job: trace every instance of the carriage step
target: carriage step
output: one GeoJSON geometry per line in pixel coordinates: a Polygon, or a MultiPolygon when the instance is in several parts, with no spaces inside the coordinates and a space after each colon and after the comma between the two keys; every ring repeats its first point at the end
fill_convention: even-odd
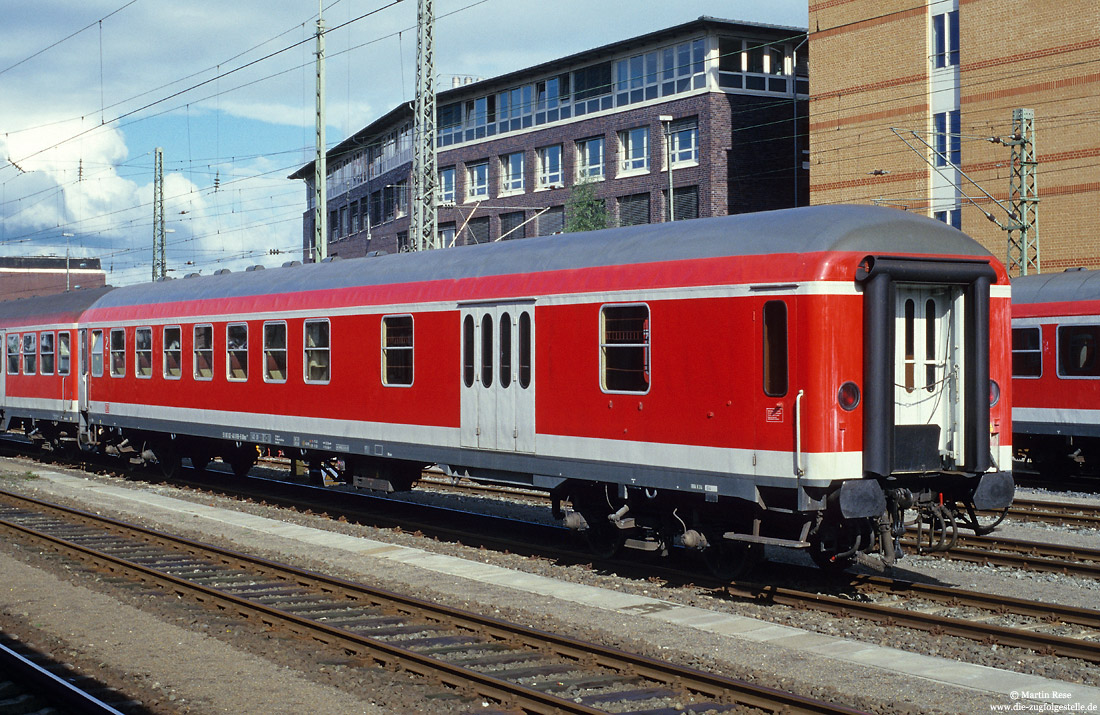
{"type": "Polygon", "coordinates": [[[766,537],[749,534],[743,534],[735,532],[724,532],[723,538],[729,540],[755,543],[759,544],[768,545],[781,546],[793,548],[808,548],[811,544],[806,540],[786,539],[771,537],[766,537]]]}

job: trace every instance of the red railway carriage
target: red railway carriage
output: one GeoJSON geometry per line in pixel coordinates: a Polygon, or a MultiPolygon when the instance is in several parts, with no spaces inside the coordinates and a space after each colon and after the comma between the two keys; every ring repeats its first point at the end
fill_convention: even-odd
{"type": "Polygon", "coordinates": [[[1083,464],[1095,469],[1095,460],[1100,457],[1100,360],[1096,354],[1100,343],[1100,270],[1071,270],[1066,272],[1025,276],[1013,280],[1013,309],[1012,330],[1014,446],[1020,455],[1045,472],[1064,473],[1079,470],[1083,464]]]}
{"type": "Polygon", "coordinates": [[[81,315],[79,344],[88,363],[77,406],[89,425],[86,443],[174,465],[184,455],[200,466],[216,455],[247,471],[260,445],[316,461],[338,458],[349,480],[372,489],[407,489],[425,465],[438,464],[450,474],[544,488],[555,497],[555,511],[602,550],[627,546],[658,551],[679,543],[702,550],[720,571],[749,562],[764,543],[809,547],[821,563],[848,563],[857,552],[881,548],[889,559],[905,508],[915,506],[942,526],[976,507],[1005,506],[1012,499],[1010,417],[1005,400],[990,404],[991,382],[1008,387],[1008,289],[1003,268],[972,240],[939,222],[871,207],[816,207],[265,270],[118,288],[102,296],[81,315]]]}

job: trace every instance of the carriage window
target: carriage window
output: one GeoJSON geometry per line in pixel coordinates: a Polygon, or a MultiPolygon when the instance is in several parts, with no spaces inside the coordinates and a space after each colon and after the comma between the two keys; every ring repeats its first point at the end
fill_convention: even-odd
{"type": "Polygon", "coordinates": [[[474,380],[474,373],[475,369],[474,360],[474,320],[472,315],[468,315],[464,317],[463,326],[463,380],[466,387],[472,387],[474,380]]]}
{"type": "Polygon", "coordinates": [[[525,311],[520,314],[519,325],[519,383],[521,388],[525,389],[530,386],[531,378],[531,355],[532,351],[531,328],[531,318],[530,313],[525,311]]]}
{"type": "Polygon", "coordinates": [[[89,352],[91,360],[91,375],[97,377],[102,376],[104,371],[103,356],[103,351],[104,347],[102,330],[93,330],[91,334],[89,352]]]}
{"type": "Polygon", "coordinates": [[[1012,329],[1012,377],[1041,377],[1042,359],[1041,336],[1041,328],[1037,327],[1017,328],[1012,329]]]}
{"type": "Polygon", "coordinates": [[[42,332],[40,339],[40,372],[44,375],[52,375],[54,372],[54,333],[50,332],[42,332]]]}
{"type": "Polygon", "coordinates": [[[36,374],[37,370],[37,337],[35,333],[27,333],[23,335],[23,374],[30,375],[36,374]]]}
{"type": "Polygon", "coordinates": [[[904,360],[904,386],[907,392],[913,392],[915,388],[915,303],[913,299],[907,299],[904,308],[904,347],[905,351],[904,360]]]}
{"type": "Polygon", "coordinates": [[[138,377],[145,378],[151,378],[152,374],[152,328],[137,328],[135,332],[135,373],[138,377]]]}
{"type": "Polygon", "coordinates": [[[71,354],[70,342],[71,338],[70,333],[66,332],[58,332],[57,337],[57,371],[58,375],[65,376],[70,374],[71,354]]]}
{"type": "Polygon", "coordinates": [[[264,381],[269,382],[285,382],[287,374],[287,328],[284,322],[264,323],[264,381]]]}
{"type": "Polygon", "coordinates": [[[500,366],[500,384],[502,388],[507,388],[511,384],[512,362],[512,322],[509,313],[505,312],[501,317],[499,326],[500,334],[499,338],[500,366]]]}
{"type": "Polygon", "coordinates": [[[13,375],[19,373],[20,356],[20,336],[17,334],[7,334],[6,348],[7,352],[7,373],[13,375]]]}
{"type": "Polygon", "coordinates": [[[243,381],[248,379],[248,324],[229,324],[227,328],[227,378],[232,381],[243,381]]]}
{"type": "Polygon", "coordinates": [[[193,362],[194,366],[193,373],[194,378],[198,380],[211,380],[213,373],[213,358],[212,325],[207,325],[194,326],[193,335],[193,362]]]}
{"type": "Polygon", "coordinates": [[[1058,326],[1058,357],[1059,375],[1074,377],[1091,377],[1100,376],[1100,363],[1097,359],[1097,349],[1100,338],[1100,326],[1074,326],[1058,326]]]}
{"type": "Polygon", "coordinates": [[[164,328],[163,335],[164,344],[163,351],[163,374],[166,379],[180,379],[182,372],[182,332],[180,326],[169,326],[164,328]]]}
{"type": "Polygon", "coordinates": [[[126,342],[125,329],[117,328],[110,331],[110,373],[112,377],[124,377],[126,372],[126,355],[125,350],[126,342]]]}
{"type": "Polygon", "coordinates": [[[650,340],[649,309],[648,305],[627,305],[623,306],[604,306],[601,310],[601,361],[602,389],[606,391],[646,393],[650,386],[650,340]]]}
{"type": "Polygon", "coordinates": [[[936,366],[935,362],[936,342],[936,305],[934,299],[928,299],[926,303],[925,322],[926,335],[925,340],[925,373],[926,390],[930,393],[934,391],[936,380],[936,366]]]}
{"type": "Polygon", "coordinates": [[[409,385],[413,384],[413,316],[387,316],[382,318],[382,376],[383,384],[391,386],[409,385]]]}
{"type": "Polygon", "coordinates": [[[787,307],[784,301],[769,301],[764,304],[763,315],[763,383],[765,395],[776,397],[786,395],[788,388],[788,354],[787,307]]]}
{"type": "Polygon", "coordinates": [[[482,328],[481,343],[481,378],[482,386],[487,388],[491,387],[493,380],[493,323],[491,315],[486,314],[482,316],[481,330],[482,328]]]}
{"type": "Polygon", "coordinates": [[[305,358],[306,370],[305,381],[311,383],[327,383],[330,379],[330,325],[328,320],[313,320],[305,322],[305,358]]]}

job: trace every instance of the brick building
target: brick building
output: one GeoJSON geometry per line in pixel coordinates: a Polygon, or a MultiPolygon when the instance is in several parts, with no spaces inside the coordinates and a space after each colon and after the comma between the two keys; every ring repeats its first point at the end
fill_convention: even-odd
{"type": "Polygon", "coordinates": [[[983,214],[987,211],[1003,224],[1009,222],[1009,214],[981,192],[1009,206],[1011,149],[988,138],[1011,136],[1013,109],[1033,109],[1038,182],[1041,265],[1044,273],[1074,266],[1100,267],[1100,200],[1100,5],[1093,0],[1030,3],[1013,0],[938,0],[914,4],[897,0],[809,0],[811,58],[810,147],[811,203],[878,203],[928,214],[964,229],[1004,261],[1007,257],[1007,233],[983,214]]]}
{"type": "Polygon", "coordinates": [[[11,257],[0,257],[0,300],[9,300],[61,293],[72,290],[103,287],[106,282],[99,258],[11,257]]]}
{"type": "MultiPolygon", "coordinates": [[[[575,182],[592,181],[614,224],[625,225],[668,220],[668,154],[673,174],[673,215],[676,220],[803,205],[808,201],[808,179],[804,163],[807,90],[804,29],[705,18],[503,75],[454,87],[437,94],[437,140],[440,183],[438,219],[442,244],[457,245],[561,232],[566,222],[565,206],[575,182]]],[[[413,113],[404,103],[328,151],[329,254],[352,258],[374,250],[395,251],[407,248],[413,113]]],[[[314,225],[312,204],[304,214],[303,248],[308,260],[314,225]]],[[[312,162],[289,177],[306,181],[308,202],[313,202],[312,162]]]]}

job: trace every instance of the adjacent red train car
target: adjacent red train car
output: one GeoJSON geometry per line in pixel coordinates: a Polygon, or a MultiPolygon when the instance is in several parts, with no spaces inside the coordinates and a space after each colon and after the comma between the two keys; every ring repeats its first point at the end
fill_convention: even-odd
{"type": "MultiPolygon", "coordinates": [[[[1007,506],[1013,493],[1007,400],[1009,293],[1004,269],[974,241],[942,223],[888,209],[833,206],[651,225],[414,254],[404,254],[161,282],[113,289],[88,306],[79,319],[81,379],[72,417],[86,444],[173,465],[184,456],[200,467],[217,455],[246,472],[261,445],[316,460],[339,458],[349,479],[369,488],[406,489],[429,463],[456,475],[544,488],[556,498],[555,510],[603,551],[624,545],[657,551],[679,543],[703,550],[718,571],[749,563],[764,543],[808,548],[819,562],[844,565],[859,552],[880,549],[891,561],[906,507],[915,507],[943,530],[979,508],[1007,506]]],[[[26,329],[9,312],[2,328],[11,336],[26,329]]],[[[38,418],[5,401],[5,418],[38,418]]]]}
{"type": "Polygon", "coordinates": [[[1100,270],[1071,270],[1065,272],[1025,276],[1013,280],[1013,309],[1012,332],[1014,445],[1019,455],[1047,474],[1065,474],[1078,471],[1086,464],[1093,468],[1100,455],[1100,359],[1097,354],[1100,343],[1100,270]]]}

